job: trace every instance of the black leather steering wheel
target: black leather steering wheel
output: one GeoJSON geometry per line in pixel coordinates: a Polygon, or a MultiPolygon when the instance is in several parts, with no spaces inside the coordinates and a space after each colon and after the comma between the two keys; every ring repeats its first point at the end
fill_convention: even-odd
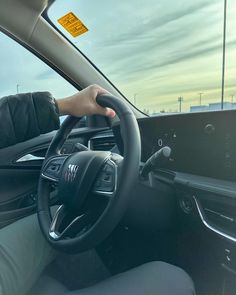
{"type": "Polygon", "coordinates": [[[119,99],[108,95],[97,96],[97,103],[104,107],[109,107],[115,110],[120,120],[120,125],[124,148],[124,157],[107,151],[84,151],[66,155],[60,153],[61,148],[73,127],[80,119],[70,116],[66,119],[51,142],[44,161],[39,181],[37,209],[39,223],[44,236],[51,245],[58,250],[70,253],[74,253],[83,251],[93,248],[110,234],[121,219],[127,207],[133,187],[138,176],[139,170],[141,149],[139,128],[135,116],[126,103],[119,99]],[[50,194],[52,183],[58,187],[58,196],[60,205],[52,219],[50,209],[50,194]]]}

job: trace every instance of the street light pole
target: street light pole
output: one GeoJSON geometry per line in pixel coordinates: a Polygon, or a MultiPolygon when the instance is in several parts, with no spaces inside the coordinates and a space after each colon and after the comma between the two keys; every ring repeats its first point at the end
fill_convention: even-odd
{"type": "Polygon", "coordinates": [[[234,96],[236,95],[232,94],[230,95],[231,99],[231,103],[235,102],[234,101],[234,96]]]}
{"type": "Polygon", "coordinates": [[[134,95],[134,106],[136,106],[136,98],[138,94],[136,92],[134,95]]]}
{"type": "Polygon", "coordinates": [[[224,95],[225,77],[225,56],[226,38],[226,20],[227,14],[226,16],[227,8],[227,0],[224,0],[224,17],[223,22],[224,20],[223,27],[223,48],[222,65],[222,80],[221,97],[221,108],[223,111],[224,101],[224,95]]]}
{"type": "Polygon", "coordinates": [[[179,107],[179,111],[181,114],[182,108],[183,97],[179,96],[181,97],[178,97],[179,107]]]}
{"type": "Polygon", "coordinates": [[[17,91],[17,95],[19,92],[19,86],[21,85],[17,84],[16,87],[17,91]]]}
{"type": "Polygon", "coordinates": [[[202,95],[205,93],[201,92],[197,94],[199,94],[199,103],[201,107],[202,99],[202,95]]]}

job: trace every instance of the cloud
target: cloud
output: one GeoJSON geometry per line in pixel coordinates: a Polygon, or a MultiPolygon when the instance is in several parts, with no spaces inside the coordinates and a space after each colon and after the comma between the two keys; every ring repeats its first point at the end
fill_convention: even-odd
{"type": "Polygon", "coordinates": [[[98,45],[100,49],[94,55],[94,60],[100,69],[105,69],[107,75],[115,79],[119,77],[121,73],[126,73],[122,76],[122,80],[129,79],[135,79],[140,76],[139,71],[149,75],[151,71],[197,57],[202,54],[206,55],[220,48],[221,34],[219,31],[211,31],[219,17],[217,14],[213,14],[215,5],[214,1],[203,2],[187,7],[181,8],[174,12],[168,12],[161,17],[155,16],[150,17],[149,22],[143,26],[140,31],[140,26],[131,29],[124,33],[121,33],[114,37],[105,37],[100,40],[94,42],[95,49],[98,45]],[[204,22],[198,21],[204,18],[204,22]],[[205,30],[208,26],[208,31],[205,30]]]}
{"type": "MultiPolygon", "coordinates": [[[[217,99],[220,94],[222,61],[222,49],[223,1],[213,0],[201,0],[197,2],[186,0],[175,1],[171,0],[150,0],[146,1],[140,0],[119,1],[105,0],[90,4],[84,0],[80,0],[80,7],[78,7],[78,13],[88,26],[90,30],[86,36],[78,39],[77,44],[81,51],[85,53],[108,78],[128,97],[133,98],[134,93],[138,93],[137,100],[141,108],[149,105],[153,108],[158,105],[158,108],[172,103],[177,104],[177,95],[185,95],[185,100],[196,100],[197,94],[200,90],[206,92],[204,96],[211,100],[217,99]]],[[[226,52],[227,56],[234,56],[235,40],[231,38],[232,30],[226,52]]],[[[231,17],[229,13],[228,30],[233,27],[234,13],[231,17]]],[[[227,71],[226,76],[229,84],[231,85],[233,75],[229,76],[227,71]]],[[[229,3],[229,11],[231,11],[229,3]]]]}
{"type": "MultiPolygon", "coordinates": [[[[200,56],[203,57],[206,55],[210,54],[208,53],[213,53],[218,51],[222,48],[222,44],[217,44],[219,45],[208,46],[204,48],[200,48],[196,50],[194,49],[190,50],[192,51],[187,51],[181,52],[175,56],[169,58],[169,59],[155,63],[154,64],[141,67],[135,69],[136,73],[138,71],[146,71],[156,69],[175,64],[189,60],[191,60],[200,56]]],[[[236,44],[236,40],[232,42],[231,41],[231,45],[235,45],[236,44]]]]}
{"type": "Polygon", "coordinates": [[[100,44],[103,46],[113,46],[118,45],[118,46],[122,43],[129,43],[127,44],[133,43],[137,41],[143,40],[147,40],[148,38],[146,34],[150,35],[154,31],[159,30],[163,30],[163,27],[171,23],[172,22],[181,21],[181,19],[196,13],[201,10],[214,3],[214,1],[205,1],[203,6],[203,2],[191,5],[188,7],[182,7],[181,9],[173,11],[159,15],[156,14],[156,10],[152,17],[149,16],[149,20],[146,24],[142,25],[138,25],[134,28],[128,29],[128,31],[112,37],[112,38],[105,40],[100,44]]]}
{"type": "Polygon", "coordinates": [[[50,68],[47,69],[35,75],[37,76],[35,78],[39,80],[47,80],[53,78],[55,78],[55,71],[50,68]]]}

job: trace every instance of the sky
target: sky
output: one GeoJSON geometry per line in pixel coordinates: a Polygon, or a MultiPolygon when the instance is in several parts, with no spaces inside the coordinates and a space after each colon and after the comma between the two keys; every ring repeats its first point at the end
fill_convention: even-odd
{"type": "MultiPolygon", "coordinates": [[[[175,111],[179,109],[178,97],[183,96],[183,110],[188,112],[190,105],[199,105],[199,93],[202,92],[202,104],[220,101],[221,95],[223,19],[223,0],[197,0],[193,1],[185,0],[174,1],[170,0],[122,0],[118,1],[112,0],[89,1],[85,0],[57,0],[50,11],[49,15],[58,26],[83,53],[91,59],[98,67],[128,98],[142,109],[148,109],[152,112],[157,111],[175,111]],[[57,19],[72,10],[87,27],[90,31],[76,38],[72,37],[57,23],[57,19]]],[[[225,100],[231,101],[230,95],[236,93],[236,0],[228,0],[227,19],[226,77],[225,84],[225,100]]]]}
{"type": "MultiPolygon", "coordinates": [[[[223,10],[223,0],[181,0],[177,1],[169,0],[122,0],[118,1],[112,0],[93,1],[89,0],[56,0],[49,12],[49,16],[58,27],[121,91],[131,102],[136,104],[140,109],[152,112],[174,112],[179,110],[178,97],[183,96],[182,111],[189,111],[191,105],[199,105],[199,93],[202,93],[202,105],[220,101],[221,97],[223,10]],[[56,21],[70,11],[74,12],[77,16],[89,28],[88,32],[76,38],[71,37],[56,21]]],[[[0,85],[0,96],[12,94],[18,90],[22,92],[41,90],[50,90],[56,98],[74,93],[75,89],[47,66],[0,32],[0,52],[1,56],[0,85]]],[[[236,0],[228,0],[227,11],[226,73],[225,80],[225,101],[231,101],[233,93],[236,101],[236,0]]]]}
{"type": "Polygon", "coordinates": [[[55,97],[60,98],[75,93],[76,89],[49,67],[30,52],[9,37],[0,32],[0,58],[1,62],[0,73],[0,97],[14,94],[18,91],[22,93],[38,91],[50,91],[55,97]]]}

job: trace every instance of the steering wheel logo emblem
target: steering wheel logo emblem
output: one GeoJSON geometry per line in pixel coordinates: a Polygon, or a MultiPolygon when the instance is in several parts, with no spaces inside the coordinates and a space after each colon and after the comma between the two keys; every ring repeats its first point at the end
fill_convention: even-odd
{"type": "Polygon", "coordinates": [[[65,173],[64,177],[65,181],[69,182],[73,182],[76,176],[79,166],[71,164],[70,163],[65,173]]]}

